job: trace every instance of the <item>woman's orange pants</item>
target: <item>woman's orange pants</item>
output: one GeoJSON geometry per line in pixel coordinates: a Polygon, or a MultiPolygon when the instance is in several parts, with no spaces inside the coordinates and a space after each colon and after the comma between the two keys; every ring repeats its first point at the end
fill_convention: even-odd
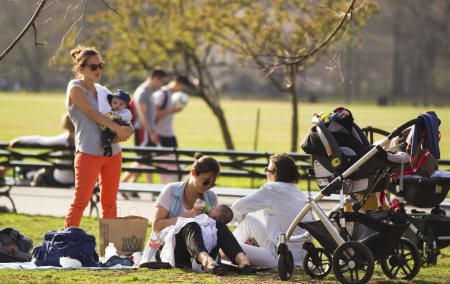
{"type": "Polygon", "coordinates": [[[66,228],[72,226],[79,227],[83,213],[89,202],[93,194],[94,188],[98,177],[100,188],[100,198],[102,209],[102,214],[103,218],[115,218],[117,215],[117,195],[120,181],[122,161],[122,154],[119,153],[110,157],[106,156],[98,156],[77,152],[75,156],[74,167],[75,165],[75,190],[73,199],[69,211],[66,216],[64,227],[66,228]]]}

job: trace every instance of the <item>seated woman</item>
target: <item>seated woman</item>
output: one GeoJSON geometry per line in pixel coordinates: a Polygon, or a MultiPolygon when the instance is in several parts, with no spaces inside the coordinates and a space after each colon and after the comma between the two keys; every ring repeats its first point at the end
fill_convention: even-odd
{"type": "MultiPolygon", "coordinates": [[[[203,213],[202,209],[194,206],[195,201],[199,198],[205,201],[213,207],[217,206],[217,197],[215,193],[209,189],[213,187],[220,171],[220,165],[214,158],[196,153],[194,163],[191,170],[189,180],[168,184],[158,197],[155,204],[156,208],[155,215],[153,222],[153,232],[157,237],[160,232],[167,227],[176,224],[179,217],[188,218],[192,218],[203,213]]],[[[201,264],[204,270],[215,273],[220,265],[214,260],[220,248],[228,258],[239,267],[241,273],[255,273],[250,267],[248,259],[237,241],[227,226],[220,221],[216,221],[217,235],[217,245],[209,251],[206,249],[200,225],[194,222],[185,225],[175,236],[176,245],[174,251],[175,267],[194,267],[198,264],[201,264]]]]}
{"type": "MultiPolygon", "coordinates": [[[[256,192],[238,200],[232,206],[234,217],[239,223],[233,234],[240,243],[252,266],[273,268],[277,267],[277,246],[279,234],[286,231],[302,208],[307,204],[307,198],[294,183],[298,182],[300,175],[294,160],[286,154],[275,154],[270,157],[269,165],[265,170],[268,181],[256,192]],[[258,210],[262,210],[265,218],[265,223],[252,216],[247,216],[247,214],[258,210]]],[[[288,248],[292,251],[294,259],[294,264],[298,266],[302,265],[305,252],[302,248],[302,243],[290,243],[288,248]]],[[[305,232],[298,227],[294,232],[294,235],[299,235],[305,232]]],[[[302,221],[308,221],[312,220],[312,216],[310,212],[302,221]]]]}
{"type": "MultiPolygon", "coordinates": [[[[66,111],[61,118],[61,127],[63,128],[64,132],[59,135],[50,137],[37,135],[26,136],[22,136],[14,138],[9,142],[9,146],[13,147],[18,144],[27,145],[61,146],[74,147],[75,131],[74,126],[66,111]]],[[[58,169],[60,168],[49,169],[43,168],[39,170],[27,172],[25,178],[30,178],[32,186],[65,186],[74,185],[74,171],[72,165],[72,169],[58,169]]],[[[73,158],[69,159],[55,160],[56,163],[61,164],[73,165],[73,158]]],[[[61,154],[72,157],[74,154],[73,150],[70,149],[61,151],[61,154]]]]}

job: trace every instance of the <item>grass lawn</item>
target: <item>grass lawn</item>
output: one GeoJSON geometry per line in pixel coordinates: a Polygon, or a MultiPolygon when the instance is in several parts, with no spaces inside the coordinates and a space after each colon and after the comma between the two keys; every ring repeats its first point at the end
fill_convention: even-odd
{"type": "MultiPolygon", "coordinates": [[[[260,125],[256,149],[261,151],[282,152],[290,152],[292,106],[289,101],[232,100],[224,99],[221,103],[232,135],[236,150],[254,150],[256,125],[256,113],[260,109],[260,125]]],[[[56,94],[36,93],[0,93],[0,126],[0,141],[8,141],[15,136],[36,134],[43,135],[56,135],[61,132],[60,121],[61,114],[65,111],[64,106],[65,91],[56,94]]],[[[390,131],[425,111],[434,110],[442,120],[441,130],[442,134],[441,149],[443,158],[450,159],[450,109],[438,106],[433,107],[409,106],[378,106],[366,104],[349,104],[345,106],[352,111],[356,122],[360,127],[371,126],[390,131]]],[[[174,124],[180,148],[203,149],[225,149],[218,122],[204,102],[198,98],[192,96],[186,109],[175,115],[174,124]]],[[[313,104],[301,102],[299,106],[299,142],[307,134],[312,126],[311,118],[314,113],[322,111],[330,112],[337,106],[345,103],[323,103],[313,104]]],[[[132,146],[132,138],[124,144],[132,146]]]]}
{"type": "MultiPolygon", "coordinates": [[[[22,271],[0,270],[0,283],[49,283],[61,282],[102,283],[106,282],[161,283],[281,283],[275,270],[259,273],[255,276],[241,276],[233,274],[222,277],[194,273],[177,269],[153,271],[140,269],[136,270],[98,271],[78,270],[22,271]]],[[[254,150],[256,116],[257,110],[261,112],[257,150],[275,152],[290,152],[291,107],[290,102],[223,100],[222,103],[234,141],[236,150],[254,150]]],[[[64,90],[57,94],[0,93],[0,141],[8,141],[16,136],[37,134],[42,135],[57,135],[62,131],[58,121],[64,110],[64,90]]],[[[354,104],[346,106],[352,111],[358,126],[371,126],[391,131],[403,123],[430,109],[436,111],[442,122],[441,128],[442,138],[440,143],[442,158],[450,159],[450,127],[447,123],[450,119],[450,108],[434,107],[392,106],[382,107],[370,105],[354,104]]],[[[207,149],[225,149],[217,120],[202,100],[191,97],[188,107],[175,117],[175,130],[179,140],[180,148],[207,149]]],[[[9,214],[0,214],[0,227],[14,227],[34,240],[35,246],[39,245],[46,231],[62,228],[63,218],[9,214]]],[[[450,248],[443,249],[436,266],[422,268],[414,283],[448,283],[450,278],[450,248]]],[[[330,111],[343,103],[313,104],[299,103],[300,117],[299,122],[300,128],[299,141],[306,135],[311,127],[311,116],[317,111],[330,111]]],[[[336,283],[333,274],[320,281],[312,280],[302,272],[296,270],[291,282],[306,283],[336,283]]],[[[98,238],[98,219],[84,217],[81,227],[98,238]]],[[[372,279],[372,283],[398,283],[398,281],[388,281],[377,264],[375,273],[372,279]]],[[[246,186],[236,179],[228,182],[218,181],[221,186],[246,186]]],[[[132,146],[132,138],[124,144],[132,146]]]]}
{"type": "MultiPolygon", "coordinates": [[[[176,269],[168,270],[155,270],[151,271],[146,269],[130,270],[115,270],[93,271],[80,269],[82,270],[52,270],[42,271],[0,270],[0,283],[121,283],[127,282],[138,283],[286,283],[279,280],[275,269],[269,271],[261,272],[251,276],[242,276],[231,273],[223,277],[207,274],[200,274],[185,270],[176,269]]],[[[36,216],[12,214],[0,214],[0,227],[13,227],[33,239],[35,247],[39,245],[46,231],[60,229],[63,223],[63,218],[44,216],[36,216]]],[[[431,267],[423,267],[414,280],[414,283],[447,283],[450,278],[450,248],[445,248],[438,260],[438,265],[431,267]]],[[[332,273],[324,279],[315,281],[311,279],[301,271],[296,270],[290,282],[301,283],[337,283],[332,273]]],[[[94,218],[84,217],[81,226],[89,233],[94,235],[98,241],[98,219],[94,218]]],[[[382,272],[378,265],[370,283],[400,283],[388,279],[382,272]]]]}
{"type": "MultiPolygon", "coordinates": [[[[226,99],[221,101],[233,139],[236,150],[249,151],[256,149],[260,151],[279,152],[290,152],[291,120],[292,113],[290,101],[233,100],[226,99]],[[255,144],[256,112],[260,110],[260,123],[258,139],[255,144]]],[[[60,121],[61,114],[65,111],[64,106],[65,91],[57,93],[0,93],[0,137],[0,141],[8,141],[15,137],[23,135],[56,135],[61,132],[60,121]]],[[[180,148],[221,150],[225,148],[218,122],[201,98],[191,97],[188,105],[185,110],[175,115],[174,125],[180,148]]],[[[373,105],[351,104],[346,106],[353,112],[356,122],[360,127],[371,126],[391,131],[405,122],[428,110],[434,110],[442,120],[441,130],[442,136],[440,145],[442,158],[450,159],[450,125],[450,108],[437,107],[387,106],[382,107],[373,105]]],[[[323,103],[313,104],[300,102],[299,107],[299,144],[312,127],[311,118],[315,112],[324,111],[329,112],[343,103],[323,103]]],[[[265,179],[258,179],[253,182],[247,179],[219,177],[218,184],[222,186],[233,187],[249,187],[256,188],[264,183],[265,179]]],[[[133,146],[133,137],[123,145],[133,146]]],[[[153,182],[157,183],[159,176],[155,174],[153,182]]],[[[300,184],[301,188],[306,188],[306,181],[300,184]]],[[[143,175],[139,181],[144,181],[143,175]]],[[[298,151],[303,152],[299,147],[298,151]]]]}

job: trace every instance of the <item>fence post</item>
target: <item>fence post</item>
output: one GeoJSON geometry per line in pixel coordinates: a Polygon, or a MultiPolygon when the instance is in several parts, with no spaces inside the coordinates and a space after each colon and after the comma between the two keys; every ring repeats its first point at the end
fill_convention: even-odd
{"type": "MultiPolygon", "coordinates": [[[[257,109],[256,117],[255,132],[254,141],[254,145],[253,150],[256,151],[258,146],[259,129],[260,121],[260,108],[257,109]]],[[[254,178],[252,178],[251,181],[251,187],[254,188],[254,178]]],[[[254,168],[253,169],[254,171],[254,168]]]]}

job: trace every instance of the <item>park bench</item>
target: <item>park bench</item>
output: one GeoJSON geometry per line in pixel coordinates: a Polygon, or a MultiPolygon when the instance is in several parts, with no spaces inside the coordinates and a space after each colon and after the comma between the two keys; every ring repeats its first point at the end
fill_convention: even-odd
{"type": "MultiPolygon", "coordinates": [[[[221,177],[246,179],[250,181],[255,181],[259,185],[264,183],[266,179],[264,170],[270,159],[271,152],[216,150],[183,149],[173,148],[142,147],[122,147],[123,165],[122,172],[169,174],[177,175],[177,180],[182,180],[184,176],[189,174],[195,152],[200,152],[215,157],[221,165],[221,177]],[[132,162],[139,162],[141,167],[133,167],[132,162]],[[174,165],[168,168],[161,165],[174,165]]],[[[31,187],[30,181],[24,176],[27,171],[36,170],[43,168],[54,169],[69,169],[74,166],[57,161],[71,160],[73,164],[73,156],[61,153],[68,148],[61,146],[24,145],[18,144],[11,148],[4,142],[0,142],[0,165],[10,168],[9,175],[0,181],[0,196],[9,199],[15,213],[16,208],[10,192],[13,187],[31,187]]],[[[120,193],[145,193],[160,194],[164,184],[131,183],[121,182],[119,188],[120,193]]],[[[219,196],[238,197],[243,197],[254,191],[253,189],[230,187],[223,185],[213,189],[219,196]]],[[[292,158],[296,159],[302,173],[302,178],[308,179],[308,186],[310,181],[308,170],[310,166],[307,155],[295,153],[291,153],[292,158]]],[[[99,190],[96,186],[90,204],[90,213],[97,212],[98,216],[99,190]]]]}

